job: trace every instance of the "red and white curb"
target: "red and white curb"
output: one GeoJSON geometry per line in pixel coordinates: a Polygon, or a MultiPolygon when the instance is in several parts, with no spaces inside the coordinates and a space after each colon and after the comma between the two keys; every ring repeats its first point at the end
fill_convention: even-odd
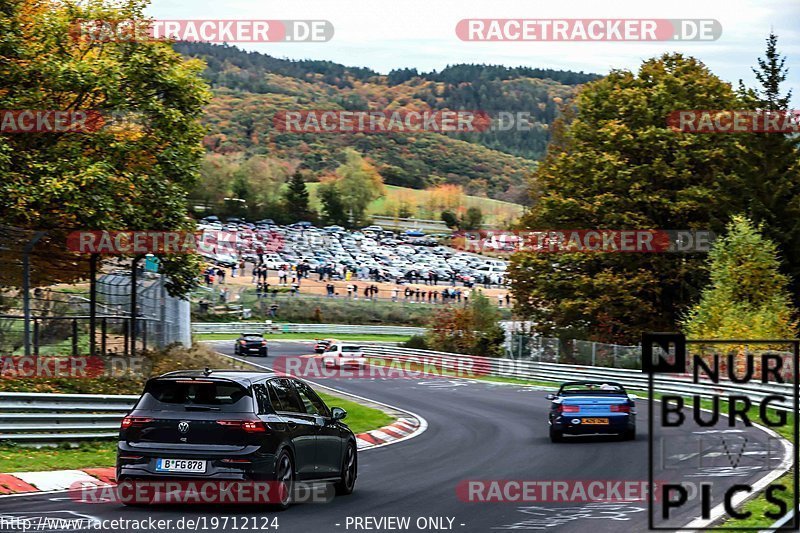
{"type": "Polygon", "coordinates": [[[89,468],[81,470],[64,470],[33,472],[24,472],[4,474],[0,474],[0,497],[32,493],[49,493],[66,491],[78,484],[96,485],[115,484],[115,468],[110,466],[105,468],[89,468]]]}
{"type": "Polygon", "coordinates": [[[359,450],[368,449],[386,445],[415,436],[418,431],[419,433],[422,426],[420,419],[409,417],[401,417],[393,424],[381,428],[356,435],[356,442],[359,450]]]}

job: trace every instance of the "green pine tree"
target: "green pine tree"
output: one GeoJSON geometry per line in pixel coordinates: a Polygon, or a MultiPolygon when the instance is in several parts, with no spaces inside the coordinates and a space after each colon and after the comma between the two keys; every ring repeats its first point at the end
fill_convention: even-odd
{"type": "MultiPolygon", "coordinates": [[[[800,140],[795,136],[773,132],[742,135],[742,152],[738,159],[743,165],[739,173],[741,178],[733,189],[740,200],[737,207],[756,223],[762,224],[765,235],[778,244],[784,263],[784,271],[790,274],[794,284],[794,294],[800,287],[800,201],[800,140]]],[[[789,111],[791,92],[782,93],[781,87],[787,76],[788,70],[785,66],[785,58],[780,55],[777,49],[777,36],[771,33],[768,39],[765,57],[758,59],[758,69],[752,69],[760,85],[758,90],[739,90],[748,108],[773,111],[789,111]]]]}
{"type": "Polygon", "coordinates": [[[284,198],[286,211],[287,215],[297,221],[311,218],[315,218],[310,206],[309,199],[309,193],[303,176],[298,169],[291,177],[288,182],[284,198]]]}
{"type": "Polygon", "coordinates": [[[776,245],[761,234],[761,228],[742,216],[735,216],[729,225],[725,236],[717,240],[709,255],[710,284],[702,293],[699,303],[691,309],[683,320],[683,326],[688,336],[696,338],[748,338],[752,339],[781,338],[794,338],[797,328],[795,318],[796,312],[791,303],[788,277],[780,272],[780,262],[776,245]]]}

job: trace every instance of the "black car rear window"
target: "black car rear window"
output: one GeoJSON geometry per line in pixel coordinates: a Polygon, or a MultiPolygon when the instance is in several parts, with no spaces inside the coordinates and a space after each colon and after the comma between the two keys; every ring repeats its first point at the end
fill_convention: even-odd
{"type": "Polygon", "coordinates": [[[253,404],[252,399],[247,389],[237,383],[221,381],[203,381],[193,382],[173,380],[156,380],[149,383],[136,409],[168,411],[178,410],[182,411],[203,410],[226,412],[253,412],[253,404]]]}

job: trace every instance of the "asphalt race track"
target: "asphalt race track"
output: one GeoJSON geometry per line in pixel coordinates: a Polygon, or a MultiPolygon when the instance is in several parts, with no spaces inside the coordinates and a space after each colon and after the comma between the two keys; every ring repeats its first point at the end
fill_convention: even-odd
{"type": "MultiPolygon", "coordinates": [[[[410,517],[409,531],[440,531],[486,532],[518,530],[572,532],[647,531],[647,502],[617,503],[473,503],[459,501],[455,488],[464,480],[647,480],[647,402],[639,401],[639,440],[622,442],[614,438],[588,438],[556,444],[549,442],[546,415],[549,406],[544,390],[479,381],[433,378],[424,380],[400,379],[340,379],[319,381],[328,386],[408,410],[427,419],[428,430],[411,440],[359,453],[359,476],[355,493],[326,504],[301,504],[276,515],[252,508],[212,508],[197,506],[138,508],[126,508],[116,504],[80,504],[72,501],[63,494],[44,494],[0,499],[0,515],[80,517],[99,519],[172,519],[174,523],[183,518],[277,516],[280,533],[366,531],[399,531],[385,527],[356,528],[347,521],[357,517],[410,517]],[[441,527],[427,523],[417,528],[418,518],[443,518],[441,527]]],[[[657,472],[657,479],[717,479],[715,487],[761,479],[767,472],[762,464],[778,465],[780,447],[772,442],[772,454],[767,452],[768,435],[757,429],[716,433],[693,426],[680,428],[681,435],[668,441],[664,449],[665,469],[657,472]],[[700,468],[696,462],[699,435],[706,450],[719,448],[700,468]]],[[[298,343],[272,343],[269,359],[250,358],[260,364],[271,365],[277,356],[310,353],[310,345],[298,343]]],[[[684,525],[699,515],[699,504],[695,501],[673,515],[672,526],[684,525]]],[[[218,350],[232,354],[232,343],[217,343],[218,350]]],[[[220,524],[217,531],[236,531],[230,521],[226,529],[220,524]]],[[[717,493],[713,505],[722,502],[717,493]]],[[[205,531],[213,531],[208,520],[205,531]]],[[[144,531],[120,528],[115,531],[144,531]]]]}

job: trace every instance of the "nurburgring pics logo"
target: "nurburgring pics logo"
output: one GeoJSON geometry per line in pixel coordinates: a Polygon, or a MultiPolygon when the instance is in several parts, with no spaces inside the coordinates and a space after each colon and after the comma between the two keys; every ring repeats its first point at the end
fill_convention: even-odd
{"type": "Polygon", "coordinates": [[[800,110],[678,110],[670,113],[667,118],[667,124],[673,131],[688,133],[778,133],[787,134],[800,133],[800,110]]]}
{"type": "Polygon", "coordinates": [[[562,41],[582,42],[615,41],[714,41],[720,38],[723,28],[717,19],[461,19],[456,26],[456,35],[463,41],[539,41],[543,42],[562,41]]]}
{"type": "MultiPolygon", "coordinates": [[[[716,529],[739,531],[771,531],[770,526],[800,504],[797,490],[790,499],[786,482],[768,475],[789,468],[789,454],[797,462],[798,428],[792,414],[793,452],[789,453],[781,438],[755,428],[754,423],[770,429],[789,428],[789,414],[796,409],[798,398],[797,362],[800,341],[691,340],[678,333],[645,333],[642,338],[642,369],[648,376],[648,475],[650,487],[655,487],[655,476],[670,479],[649,493],[648,517],[650,530],[669,531],[693,531],[705,529],[704,525],[725,515],[738,520],[760,518],[758,527],[734,524],[716,529]],[[704,388],[705,392],[677,394],[670,389],[658,390],[665,382],[659,378],[664,374],[681,375],[692,381],[683,386],[695,390],[704,388]],[[767,504],[746,510],[739,508],[747,498],[762,490],[767,504]],[[689,357],[688,346],[698,346],[698,351],[689,357]],[[785,351],[777,351],[775,345],[787,345],[785,351]],[[687,517],[696,517],[696,521],[686,525],[687,517]],[[658,505],[654,496],[656,491],[660,494],[658,505]],[[748,393],[740,392],[742,387],[747,387],[748,393]]],[[[797,530],[797,516],[793,528],[797,530]]]]}
{"type": "Polygon", "coordinates": [[[164,40],[172,40],[182,42],[210,42],[214,43],[249,42],[326,42],[332,39],[334,32],[332,23],[326,20],[245,20],[215,19],[193,20],[91,20],[79,19],[71,25],[70,34],[73,39],[84,41],[107,42],[142,42],[164,40]]]}

